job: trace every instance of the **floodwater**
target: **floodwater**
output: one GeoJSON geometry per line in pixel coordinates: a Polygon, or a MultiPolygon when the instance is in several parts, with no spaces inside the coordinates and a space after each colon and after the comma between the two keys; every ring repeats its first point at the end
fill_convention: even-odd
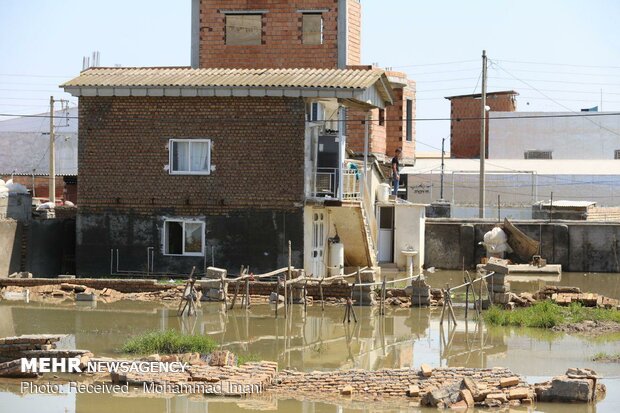
{"type": "MultiPolygon", "coordinates": [[[[385,317],[380,317],[376,308],[354,307],[360,323],[342,324],[344,308],[327,306],[323,312],[319,305],[309,306],[306,314],[301,305],[294,306],[289,317],[275,319],[272,306],[257,304],[247,311],[240,308],[225,313],[221,304],[203,302],[197,317],[179,319],[173,310],[156,303],[132,302],[126,301],[92,306],[88,303],[47,304],[39,302],[0,301],[0,337],[34,333],[62,333],[71,335],[63,345],[90,350],[97,355],[113,355],[129,336],[152,330],[174,329],[190,333],[210,335],[223,347],[239,354],[251,354],[267,360],[277,360],[281,369],[289,367],[304,371],[356,368],[371,369],[409,367],[427,363],[433,366],[506,367],[534,382],[564,373],[568,367],[590,367],[606,378],[607,398],[595,406],[584,405],[538,404],[535,409],[544,412],[620,412],[620,364],[592,362],[591,357],[598,352],[620,353],[620,334],[591,338],[526,328],[489,328],[472,320],[465,321],[463,307],[456,309],[458,325],[449,331],[447,324],[439,325],[440,309],[410,309],[388,308],[385,317]]],[[[325,403],[318,394],[315,400],[298,400],[278,399],[267,394],[244,399],[228,398],[207,398],[200,396],[150,397],[142,395],[87,395],[68,391],[60,395],[22,395],[18,380],[0,380],[0,412],[123,412],[142,413],[243,412],[256,409],[284,412],[374,412],[437,411],[408,406],[406,401],[395,403],[325,403]]],[[[561,283],[620,299],[620,274],[563,274],[561,283]]],[[[460,284],[463,276],[460,272],[438,271],[429,275],[429,282],[435,287],[460,284]]],[[[513,290],[534,292],[539,286],[537,281],[512,283],[513,290]]]]}

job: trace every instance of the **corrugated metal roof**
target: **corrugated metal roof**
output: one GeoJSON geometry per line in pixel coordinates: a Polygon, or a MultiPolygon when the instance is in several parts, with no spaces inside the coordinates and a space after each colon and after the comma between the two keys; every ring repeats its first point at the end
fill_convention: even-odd
{"type": "Polygon", "coordinates": [[[254,87],[267,88],[271,87],[310,88],[331,88],[364,89],[369,87],[385,76],[384,71],[376,69],[365,70],[347,69],[309,69],[305,68],[283,69],[240,69],[206,68],[195,69],[187,67],[151,68],[104,68],[98,67],[85,70],[77,77],[60,85],[64,88],[71,87],[254,87]]]}

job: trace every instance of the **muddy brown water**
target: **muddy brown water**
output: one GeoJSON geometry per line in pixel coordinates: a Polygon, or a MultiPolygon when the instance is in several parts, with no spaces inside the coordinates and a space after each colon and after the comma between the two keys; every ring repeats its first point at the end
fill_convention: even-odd
{"type": "MultiPolygon", "coordinates": [[[[300,305],[293,306],[291,317],[275,319],[273,308],[268,305],[255,305],[248,311],[239,308],[225,314],[222,305],[202,303],[198,317],[178,319],[173,311],[157,303],[123,301],[109,304],[97,303],[93,305],[68,301],[62,304],[50,304],[38,302],[0,301],[0,337],[33,333],[61,333],[70,334],[63,346],[92,350],[95,354],[112,356],[129,336],[152,330],[174,329],[189,333],[209,335],[224,347],[240,354],[252,354],[266,360],[277,360],[281,369],[289,367],[304,371],[356,368],[370,369],[416,367],[425,362],[433,366],[506,367],[536,383],[562,373],[569,367],[591,367],[604,377],[608,390],[606,399],[595,406],[582,405],[538,404],[535,409],[544,412],[620,412],[620,364],[590,361],[597,352],[620,353],[620,334],[594,338],[557,333],[536,329],[487,327],[472,320],[465,322],[463,308],[455,309],[459,323],[453,331],[439,325],[440,309],[406,309],[388,308],[386,317],[380,317],[376,308],[355,307],[360,323],[342,324],[344,308],[327,306],[323,313],[318,305],[310,306],[306,315],[300,305]]],[[[315,400],[277,399],[267,394],[247,399],[221,398],[205,398],[201,396],[150,397],[142,396],[77,394],[67,389],[60,395],[21,394],[19,380],[2,380],[0,384],[0,412],[168,412],[173,413],[212,412],[241,412],[256,409],[284,412],[374,412],[437,411],[408,406],[406,401],[397,403],[376,403],[324,402],[318,394],[315,400]]],[[[560,284],[580,287],[584,290],[620,298],[620,274],[563,274],[560,284]]],[[[428,276],[433,287],[461,284],[462,272],[438,271],[428,276]]],[[[541,281],[535,280],[530,282],[511,282],[515,291],[535,291],[541,281]]]]}

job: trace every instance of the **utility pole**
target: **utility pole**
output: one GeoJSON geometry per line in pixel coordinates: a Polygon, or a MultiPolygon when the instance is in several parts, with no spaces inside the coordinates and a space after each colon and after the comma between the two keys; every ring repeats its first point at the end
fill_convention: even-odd
{"type": "Polygon", "coordinates": [[[441,158],[441,171],[440,192],[440,200],[443,201],[444,199],[444,168],[445,164],[444,162],[445,152],[444,148],[445,142],[445,138],[442,138],[442,146],[441,151],[442,149],[441,158]]]}
{"type": "Polygon", "coordinates": [[[481,98],[481,125],[480,148],[480,176],[479,191],[480,189],[479,198],[479,218],[485,218],[485,168],[486,146],[486,117],[487,113],[486,106],[487,69],[487,61],[486,50],[483,50],[482,55],[482,75],[481,98]]]}
{"type": "Polygon", "coordinates": [[[49,203],[50,201],[55,208],[55,189],[55,145],[54,122],[54,104],[55,102],[53,96],[50,96],[50,133],[49,160],[49,182],[48,186],[49,192],[49,203]]]}

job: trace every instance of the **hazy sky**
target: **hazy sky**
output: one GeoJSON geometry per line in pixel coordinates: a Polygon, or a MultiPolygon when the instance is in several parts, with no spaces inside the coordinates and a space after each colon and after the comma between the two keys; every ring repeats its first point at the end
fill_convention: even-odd
{"type": "MultiPolygon", "coordinates": [[[[418,150],[427,151],[440,146],[441,138],[449,136],[449,121],[424,121],[420,119],[449,117],[449,103],[443,97],[479,91],[480,57],[482,49],[486,49],[491,62],[489,72],[489,90],[515,89],[519,92],[518,109],[541,111],[578,110],[600,104],[602,89],[604,110],[620,110],[620,3],[616,0],[521,0],[517,1],[483,0],[420,1],[404,0],[363,0],[363,23],[362,58],[364,63],[375,63],[406,72],[417,82],[417,128],[418,150]]],[[[83,57],[95,50],[101,51],[101,65],[145,66],[190,65],[190,0],[105,0],[0,0],[0,113],[38,113],[46,110],[50,94],[65,96],[56,86],[79,73],[83,57]]]]}

